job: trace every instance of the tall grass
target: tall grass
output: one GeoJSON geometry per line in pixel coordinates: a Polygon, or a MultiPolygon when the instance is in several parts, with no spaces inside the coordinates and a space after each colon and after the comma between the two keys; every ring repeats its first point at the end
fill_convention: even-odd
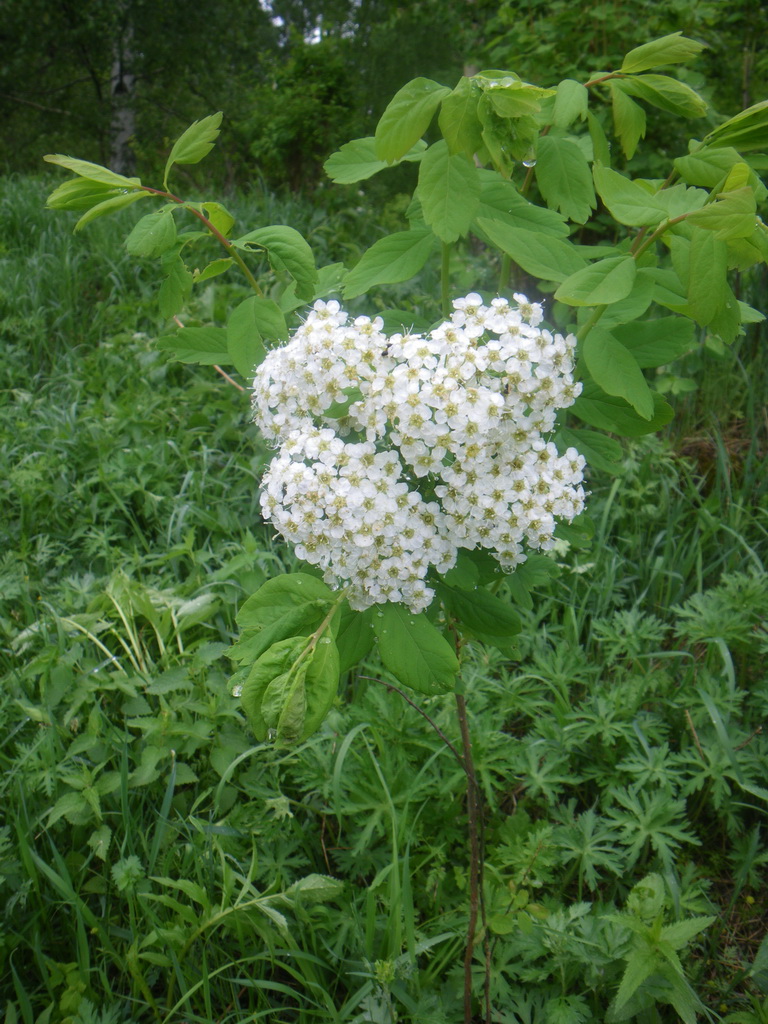
{"type": "MultiPolygon", "coordinates": [[[[425,698],[422,717],[393,690],[375,662],[351,676],[322,731],[295,751],[254,744],[229,687],[226,651],[241,601],[270,575],[293,566],[292,556],[264,530],[258,514],[258,479],[267,453],[249,423],[247,399],[210,370],[172,364],[153,347],[156,319],[144,273],[121,253],[119,224],[97,223],[86,240],[41,210],[43,184],[12,178],[2,191],[0,475],[7,481],[0,568],[0,768],[0,907],[0,983],[8,1024],[116,1024],[120,1021],[423,1022],[450,1024],[460,1018],[467,885],[462,771],[439,734],[458,742],[450,700],[425,698]]],[[[760,729],[768,704],[768,592],[763,370],[748,340],[726,355],[705,350],[673,370],[701,385],[668,437],[629,443],[617,477],[589,476],[592,546],[558,548],[554,578],[535,589],[515,657],[468,648],[463,670],[484,804],[486,917],[491,936],[491,995],[500,1022],[604,1022],[632,952],[642,902],[660,886],[655,914],[666,927],[717,914],[705,940],[685,952],[686,976],[710,1014],[749,1011],[761,976],[747,974],[765,932],[767,742],[760,729]],[[720,385],[705,399],[715,371],[720,385]]],[[[345,258],[359,242],[354,208],[334,235],[317,209],[272,207],[264,219],[300,224],[330,259],[345,258]]],[[[654,1004],[639,1007],[637,1020],[677,1020],[659,976],[654,1004]]],[[[254,218],[257,199],[234,199],[232,207],[254,218]]],[[[479,993],[485,967],[479,942],[476,966],[479,993]]]]}

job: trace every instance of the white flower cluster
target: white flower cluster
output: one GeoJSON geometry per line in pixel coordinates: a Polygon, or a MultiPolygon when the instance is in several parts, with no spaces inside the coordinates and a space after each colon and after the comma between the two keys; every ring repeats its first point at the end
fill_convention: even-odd
{"type": "Polygon", "coordinates": [[[525,560],[524,543],[532,549],[551,549],[557,518],[569,521],[583,509],[582,456],[572,447],[562,455],[544,436],[553,430],[557,410],[571,405],[581,390],[572,377],[575,340],[542,329],[542,307],[517,294],[513,303],[498,297],[486,306],[476,293],[454,301],[452,317],[428,333],[384,335],[381,320],[359,317],[352,322],[336,301],[318,302],[287,345],[271,351],[258,369],[253,388],[254,420],[279,450],[263,478],[262,512],[305,560],[322,568],[329,586],[349,586],[349,602],[357,609],[388,601],[406,603],[415,613],[427,607],[435,594],[426,582],[430,567],[443,574],[454,565],[459,548],[489,550],[506,570],[525,560]]]}

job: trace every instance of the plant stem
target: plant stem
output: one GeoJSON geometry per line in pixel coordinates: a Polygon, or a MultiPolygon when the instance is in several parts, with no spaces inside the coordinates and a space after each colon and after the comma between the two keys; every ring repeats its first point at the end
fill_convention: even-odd
{"type": "Polygon", "coordinates": [[[588,318],[579,330],[577,334],[577,338],[579,342],[583,341],[589,332],[602,316],[608,306],[604,305],[600,305],[595,307],[588,318]]]}
{"type": "Polygon", "coordinates": [[[263,297],[263,291],[240,254],[227,238],[221,233],[205,215],[181,198],[171,193],[151,188],[147,186],[142,186],[142,190],[167,199],[182,206],[199,219],[224,248],[228,254],[238,265],[249,284],[258,296],[263,297]]]}
{"type": "Polygon", "coordinates": [[[511,268],[511,257],[505,253],[502,257],[499,278],[498,290],[500,295],[504,295],[509,283],[511,268]]]}
{"type": "Polygon", "coordinates": [[[467,798],[469,853],[469,915],[464,963],[464,1024],[472,1024],[472,964],[478,915],[483,926],[485,957],[485,971],[484,994],[486,1024],[491,1023],[490,986],[490,957],[491,953],[485,918],[485,909],[482,891],[482,856],[480,804],[480,792],[475,771],[466,703],[463,693],[455,694],[463,752],[463,757],[428,714],[424,711],[401,690],[385,680],[367,676],[363,677],[380,683],[397,693],[427,721],[451,752],[461,766],[467,778],[467,798]]]}
{"type": "Polygon", "coordinates": [[[454,745],[447,737],[436,723],[417,703],[412,700],[399,688],[393,684],[385,680],[370,676],[362,675],[359,678],[364,680],[378,682],[385,686],[388,690],[396,692],[403,700],[423,717],[450,751],[466,774],[467,768],[464,760],[459,752],[454,745]]]}
{"type": "Polygon", "coordinates": [[[447,319],[450,315],[451,308],[450,303],[450,265],[451,247],[449,243],[443,242],[442,247],[441,278],[441,303],[442,315],[447,319]]]}
{"type": "Polygon", "coordinates": [[[462,694],[456,693],[457,712],[464,754],[464,762],[467,779],[467,801],[469,848],[470,857],[469,870],[469,916],[464,963],[464,1024],[472,1024],[472,965],[475,935],[480,904],[481,866],[479,826],[479,812],[478,787],[473,758],[465,698],[462,694]]]}

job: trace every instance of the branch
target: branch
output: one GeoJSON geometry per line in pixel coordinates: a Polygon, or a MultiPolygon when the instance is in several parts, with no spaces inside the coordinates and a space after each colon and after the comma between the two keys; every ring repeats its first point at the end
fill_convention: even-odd
{"type": "Polygon", "coordinates": [[[48,112],[68,116],[72,116],[71,111],[66,110],[59,108],[46,106],[27,99],[15,96],[11,94],[0,92],[0,97],[10,100],[15,103],[26,105],[43,112],[48,112]]]}

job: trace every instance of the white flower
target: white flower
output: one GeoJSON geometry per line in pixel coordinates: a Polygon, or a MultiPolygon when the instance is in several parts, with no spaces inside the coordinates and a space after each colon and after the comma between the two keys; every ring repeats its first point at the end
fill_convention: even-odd
{"type": "Polygon", "coordinates": [[[383,335],[381,318],[357,317],[352,323],[336,301],[318,302],[286,345],[269,353],[257,371],[253,389],[253,417],[268,439],[280,446],[264,477],[261,500],[263,513],[303,559],[320,567],[329,586],[347,588],[351,606],[358,609],[386,601],[404,602],[415,613],[427,607],[434,596],[428,574],[449,571],[460,549],[483,547],[508,570],[526,559],[525,548],[550,550],[557,518],[571,521],[583,508],[583,457],[572,447],[562,456],[545,436],[554,428],[557,410],[573,404],[581,388],[572,378],[575,337],[556,335],[541,327],[543,308],[522,295],[485,304],[477,292],[454,301],[452,317],[427,334],[383,335]]]}

